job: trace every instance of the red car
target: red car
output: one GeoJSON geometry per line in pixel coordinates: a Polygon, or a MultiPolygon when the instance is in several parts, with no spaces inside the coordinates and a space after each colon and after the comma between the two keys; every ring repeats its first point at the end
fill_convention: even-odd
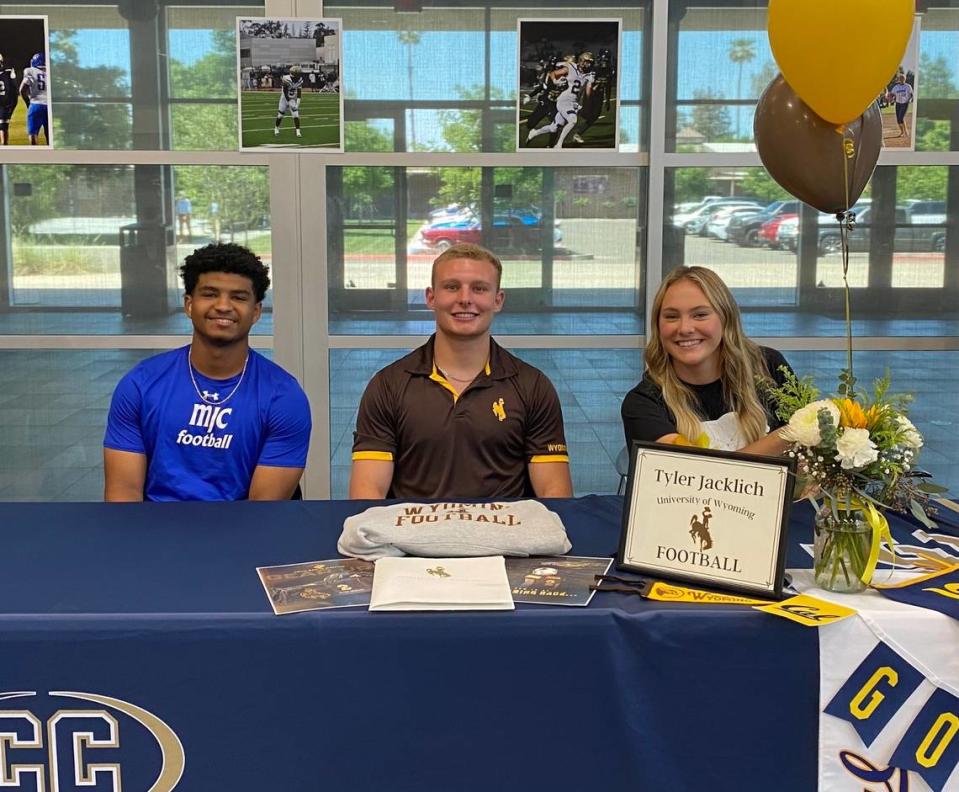
{"type": "MultiPolygon", "coordinates": [[[[512,210],[494,213],[492,247],[513,250],[538,250],[540,246],[541,218],[539,214],[526,210],[512,210]]],[[[462,214],[451,218],[444,218],[433,222],[421,229],[421,237],[427,245],[442,250],[460,242],[481,243],[482,233],[479,217],[474,214],[462,214]]],[[[554,246],[562,242],[562,233],[556,220],[553,235],[554,246]]]]}
{"type": "Polygon", "coordinates": [[[798,215],[794,213],[787,213],[776,216],[761,226],[759,233],[759,238],[761,243],[766,245],[773,249],[779,249],[780,245],[777,239],[777,233],[780,225],[784,220],[797,218],[798,215]]]}

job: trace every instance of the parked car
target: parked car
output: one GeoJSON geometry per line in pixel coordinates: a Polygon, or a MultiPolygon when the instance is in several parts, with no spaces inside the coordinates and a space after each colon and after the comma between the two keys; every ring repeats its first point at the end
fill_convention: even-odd
{"type": "Polygon", "coordinates": [[[770,204],[760,212],[748,214],[744,213],[734,216],[727,227],[727,240],[745,247],[758,247],[765,243],[761,235],[761,231],[764,224],[781,215],[788,214],[794,214],[798,212],[799,202],[794,200],[787,201],[776,201],[770,204]]]}
{"type": "Polygon", "coordinates": [[[908,209],[914,218],[931,216],[936,217],[941,217],[942,219],[935,222],[944,222],[946,213],[946,202],[937,200],[911,199],[905,202],[908,209]]]}
{"type": "Polygon", "coordinates": [[[758,207],[734,207],[721,210],[713,214],[706,226],[706,236],[724,241],[728,241],[728,229],[731,223],[738,218],[755,216],[760,211],[758,207]]]}
{"type": "Polygon", "coordinates": [[[674,207],[672,221],[674,227],[685,227],[686,223],[701,216],[702,212],[711,211],[724,205],[740,205],[747,203],[759,206],[759,202],[753,199],[739,196],[725,197],[708,196],[701,201],[692,204],[686,203],[680,204],[674,207]]]}
{"type": "Polygon", "coordinates": [[[697,234],[702,236],[706,236],[706,226],[715,214],[726,209],[739,208],[751,208],[758,211],[762,207],[754,201],[738,201],[734,203],[711,204],[703,207],[695,212],[691,218],[683,226],[687,234],[697,234]]]}
{"type": "MultiPolygon", "coordinates": [[[[798,226],[798,215],[787,215],[775,229],[775,240],[774,247],[788,249],[794,252],[797,248],[798,226]]],[[[836,228],[836,215],[827,213],[818,213],[817,220],[819,225],[834,229],[836,228]]],[[[853,211],[858,214],[865,210],[869,205],[871,199],[863,199],[853,207],[853,211]]]]}
{"type": "Polygon", "coordinates": [[[795,213],[774,219],[763,226],[760,232],[763,239],[768,241],[769,246],[775,249],[786,249],[794,252],[797,248],[799,218],[795,213]]]}
{"type": "MultiPolygon", "coordinates": [[[[945,215],[918,215],[911,212],[911,205],[896,207],[895,216],[894,251],[901,252],[943,251],[945,247],[945,215]]],[[[872,228],[871,221],[872,207],[868,205],[856,211],[857,217],[855,225],[848,235],[850,252],[868,252],[870,248],[872,228]]],[[[841,239],[835,216],[821,213],[818,218],[819,228],[817,247],[820,255],[831,255],[841,251],[841,239]]],[[[794,252],[798,246],[798,221],[780,230],[780,240],[783,245],[794,252]]]]}
{"type": "MultiPolygon", "coordinates": [[[[900,252],[945,251],[945,214],[941,215],[943,224],[937,224],[929,220],[933,215],[914,215],[911,207],[896,207],[895,214],[894,251],[900,252]]],[[[872,226],[871,222],[872,208],[869,207],[858,213],[854,228],[848,234],[850,252],[862,252],[870,250],[872,226]]],[[[821,256],[839,252],[841,248],[840,236],[838,228],[820,227],[818,247],[821,256]]]]}
{"type": "MultiPolygon", "coordinates": [[[[488,242],[494,249],[511,250],[538,250],[541,245],[541,215],[528,208],[494,211],[493,220],[493,239],[488,242]]],[[[427,225],[421,229],[420,234],[424,242],[431,247],[442,250],[461,242],[480,244],[482,237],[481,218],[472,212],[454,217],[440,219],[427,225]]],[[[553,243],[558,244],[564,239],[558,219],[554,222],[553,243]]]]}

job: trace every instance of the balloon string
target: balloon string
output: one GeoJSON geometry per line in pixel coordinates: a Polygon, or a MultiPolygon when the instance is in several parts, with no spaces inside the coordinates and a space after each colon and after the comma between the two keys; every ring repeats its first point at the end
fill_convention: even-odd
{"type": "Polygon", "coordinates": [[[849,254],[848,232],[852,221],[849,203],[849,185],[848,158],[855,154],[855,143],[845,137],[845,128],[844,126],[841,139],[842,151],[844,198],[844,211],[839,214],[840,235],[842,263],[846,336],[847,368],[849,376],[848,382],[853,382],[851,306],[850,291],[848,280],[849,254]]]}

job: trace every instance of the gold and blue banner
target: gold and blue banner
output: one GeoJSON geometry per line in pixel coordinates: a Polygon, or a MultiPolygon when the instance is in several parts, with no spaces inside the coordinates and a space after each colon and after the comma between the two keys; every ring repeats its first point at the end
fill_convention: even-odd
{"type": "Polygon", "coordinates": [[[820,700],[818,792],[935,792],[959,789],[959,711],[952,708],[959,700],[959,665],[956,661],[956,649],[959,645],[959,622],[936,610],[911,607],[871,591],[850,595],[834,595],[816,588],[810,571],[792,570],[795,588],[855,609],[858,615],[818,629],[820,657],[820,700]]]}
{"type": "Polygon", "coordinates": [[[870,746],[879,734],[923,681],[925,676],[883,642],[879,642],[853,673],[824,710],[828,714],[847,721],[854,727],[865,745],[870,746]]]}
{"type": "Polygon", "coordinates": [[[942,689],[936,689],[928,700],[910,726],[890,759],[890,766],[916,772],[935,792],[941,792],[959,762],[959,698],[942,689]]]}
{"type": "Polygon", "coordinates": [[[888,585],[876,585],[875,587],[884,597],[910,605],[938,611],[959,620],[959,564],[915,578],[903,583],[888,585]]]}

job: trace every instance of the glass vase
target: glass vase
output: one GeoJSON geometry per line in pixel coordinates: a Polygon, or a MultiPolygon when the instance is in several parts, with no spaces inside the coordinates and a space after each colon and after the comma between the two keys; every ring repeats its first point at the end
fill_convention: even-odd
{"type": "Polygon", "coordinates": [[[815,521],[814,561],[815,581],[818,587],[832,592],[853,593],[865,590],[866,584],[861,580],[869,558],[873,532],[860,511],[833,510],[827,502],[820,508],[815,521]]]}

